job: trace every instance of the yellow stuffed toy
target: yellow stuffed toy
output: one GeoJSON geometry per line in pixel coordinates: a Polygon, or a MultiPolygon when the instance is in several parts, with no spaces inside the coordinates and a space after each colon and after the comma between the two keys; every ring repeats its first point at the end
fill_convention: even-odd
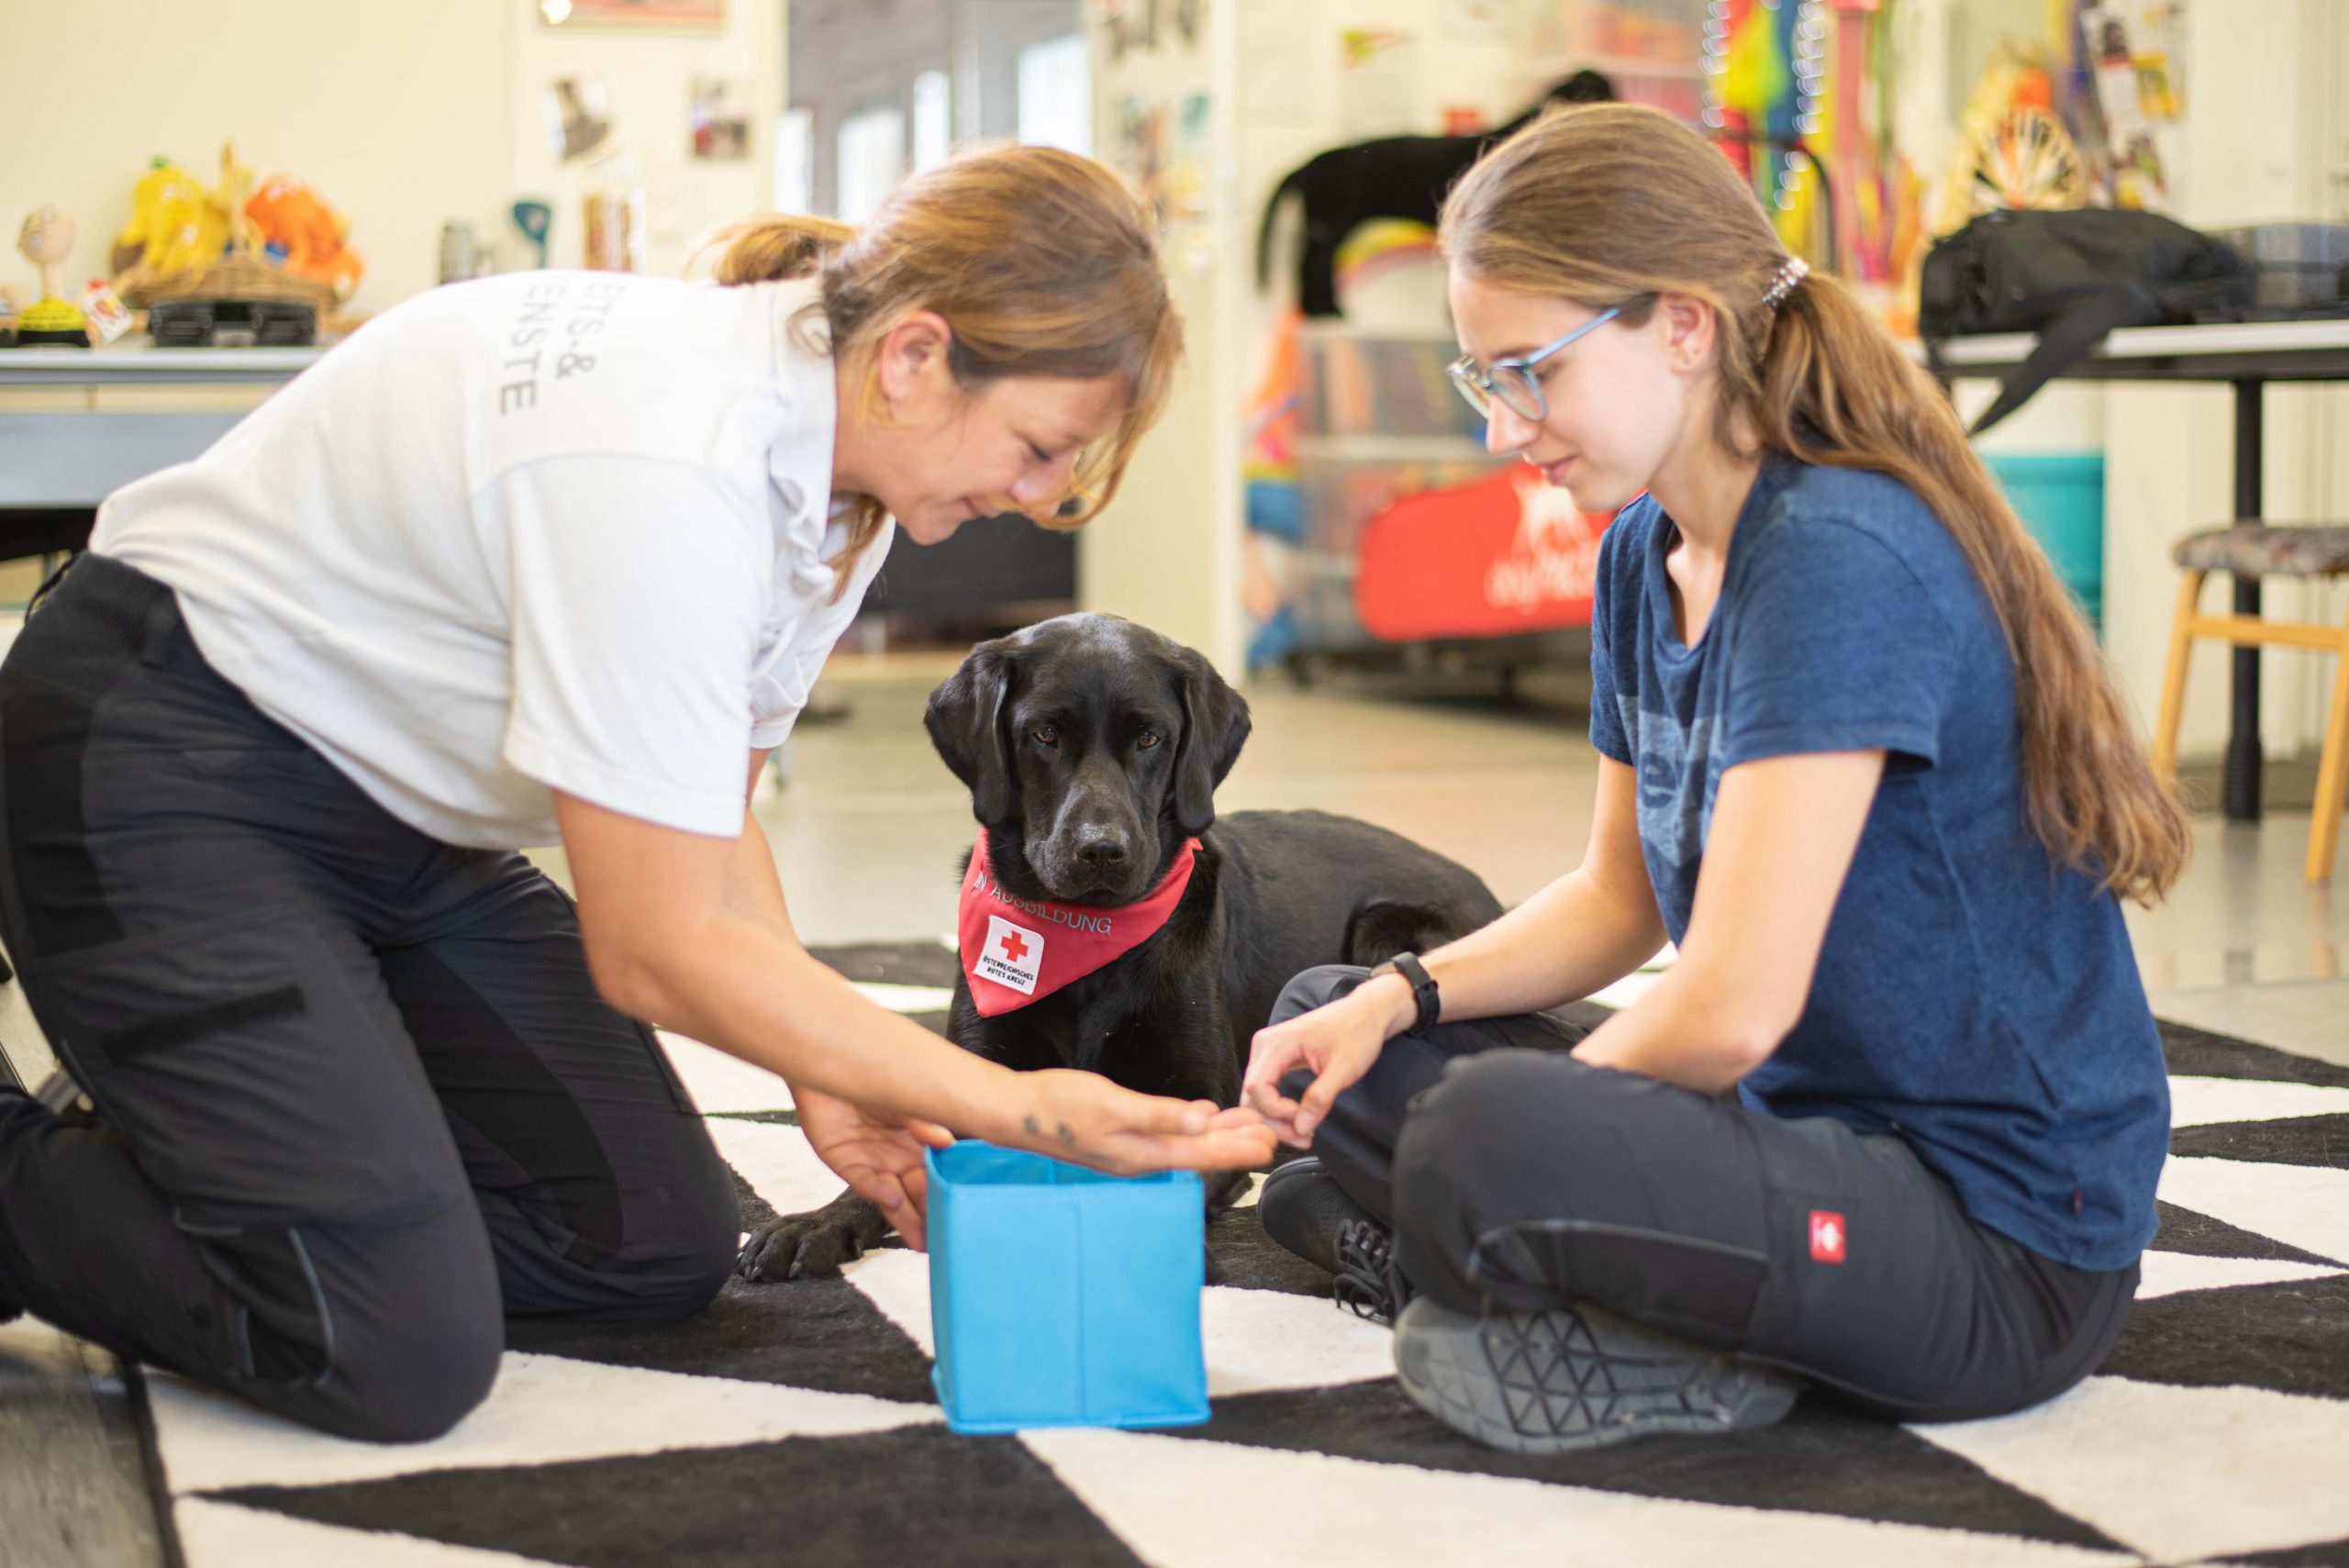
{"type": "Polygon", "coordinates": [[[197,270],[219,258],[228,243],[228,221],[226,207],[191,174],[160,155],[134,188],[132,218],[117,238],[113,260],[117,272],[137,264],[158,275],[197,270]]]}

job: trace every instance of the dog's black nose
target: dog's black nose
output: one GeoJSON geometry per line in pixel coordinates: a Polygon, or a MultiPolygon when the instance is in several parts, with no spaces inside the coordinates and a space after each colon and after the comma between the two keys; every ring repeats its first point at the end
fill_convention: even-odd
{"type": "Polygon", "coordinates": [[[1120,829],[1086,829],[1078,851],[1078,860],[1091,872],[1111,872],[1122,869],[1129,858],[1129,836],[1120,829]]]}

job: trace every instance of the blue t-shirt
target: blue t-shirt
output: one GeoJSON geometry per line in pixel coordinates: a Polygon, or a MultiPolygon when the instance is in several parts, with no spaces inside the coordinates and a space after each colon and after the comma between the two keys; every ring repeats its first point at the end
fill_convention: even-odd
{"type": "Polygon", "coordinates": [[[1637,820],[1647,866],[1669,936],[1685,938],[1717,789],[1727,768],[1782,754],[1884,749],[1887,765],[1830,923],[1804,1013],[1773,1056],[1740,1085],[1746,1103],[1786,1118],[1829,1115],[1865,1133],[1897,1133],[1955,1191],[1971,1218],[2060,1262],[2095,1271],[2127,1266],[2155,1232],[2154,1191],[2168,1143],[2165,1067],[2116,897],[2052,860],[2026,820],[2012,663],[1993,609],[1955,541],[1923,501],[1892,477],[1768,460],[1735,525],[1719,602],[1694,649],[1680,641],[1664,562],[1678,531],[1648,495],[1625,509],[1603,536],[1593,627],[1592,743],[1637,771],[1637,820]]]}

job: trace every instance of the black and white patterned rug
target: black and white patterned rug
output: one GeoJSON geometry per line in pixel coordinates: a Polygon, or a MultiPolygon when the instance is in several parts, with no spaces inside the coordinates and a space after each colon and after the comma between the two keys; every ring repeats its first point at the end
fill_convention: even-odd
{"type": "MultiPolygon", "coordinates": [[[[983,1439],[950,1435],[930,1396],[926,1261],[900,1248],[871,1253],[839,1282],[732,1285],[692,1323],[653,1332],[518,1325],[491,1399],[444,1440],[414,1447],[371,1447],[319,1437],[157,1372],[146,1376],[161,1477],[188,1568],[334,1563],[385,1568],[730,1568],[739,1564],[1374,1565],[1386,1563],[1900,1564],[2127,1563],[2349,1564],[2349,1070],[2183,1028],[2165,1026],[2177,1123],[2138,1306],[2108,1364],[2072,1394],[2014,1418],[1939,1426],[1887,1428],[1807,1399],[1781,1427],[1730,1439],[1661,1439],[1583,1456],[1532,1461],[1486,1451],[1419,1414],[1393,1382],[1388,1334],[1334,1307],[1324,1277],[1272,1247],[1244,1206],[1216,1222],[1203,1315],[1214,1419],[1179,1431],[1054,1430],[983,1439]]],[[[744,1187],[746,1219],[817,1206],[839,1190],[792,1123],[778,1080],[682,1040],[673,1051],[744,1187]]],[[[941,947],[865,947],[824,955],[880,1001],[937,1025],[953,961],[941,947]]]]}

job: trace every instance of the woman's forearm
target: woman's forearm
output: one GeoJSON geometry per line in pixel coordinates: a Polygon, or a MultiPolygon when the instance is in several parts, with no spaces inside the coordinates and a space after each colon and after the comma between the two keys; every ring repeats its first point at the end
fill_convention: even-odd
{"type": "Polygon", "coordinates": [[[1573,1054],[1591,1065],[1613,1067],[1709,1094],[1732,1085],[1771,1055],[1784,1034],[1759,1008],[1744,1004],[1718,975],[1709,977],[1703,966],[1684,962],[1670,968],[1642,996],[1607,1020],[1577,1047],[1573,1054]]]}
{"type": "Polygon", "coordinates": [[[1438,985],[1445,1019],[1473,1018],[1537,1011],[1587,995],[1632,972],[1663,946],[1665,933],[1647,888],[1619,895],[1579,869],[1548,884],[1521,905],[1484,928],[1421,957],[1438,985]]]}
{"type": "Polygon", "coordinates": [[[984,1061],[860,995],[853,985],[808,954],[795,934],[764,834],[747,814],[731,841],[666,829],[558,793],[556,807],[579,896],[582,938],[596,983],[606,999],[624,1013],[676,1029],[804,1086],[885,1116],[912,1117],[992,1140],[1015,1141],[1031,1098],[1009,1070],[984,1061]]]}
{"type": "Polygon", "coordinates": [[[954,1046],[900,1015],[876,1005],[770,922],[732,908],[704,922],[691,941],[673,945],[632,1009],[802,1085],[880,1112],[935,1121],[964,1134],[1004,1140],[1013,1129],[1003,1126],[1013,1073],[954,1046]]]}

